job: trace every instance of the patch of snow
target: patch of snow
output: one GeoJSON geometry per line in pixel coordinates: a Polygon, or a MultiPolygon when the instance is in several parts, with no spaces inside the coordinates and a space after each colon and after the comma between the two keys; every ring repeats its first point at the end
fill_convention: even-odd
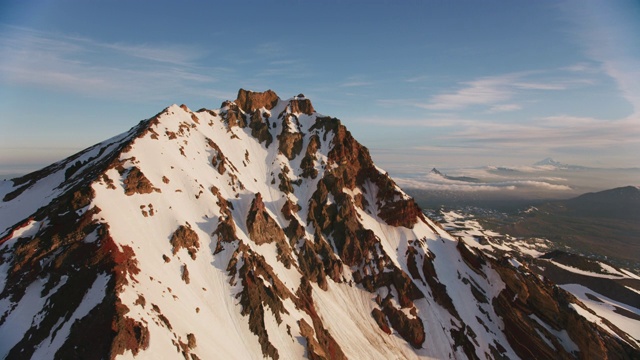
{"type": "Polygon", "coordinates": [[[520,262],[515,259],[511,257],[508,260],[511,265],[517,269],[523,265],[520,262]]]}
{"type": "Polygon", "coordinates": [[[610,279],[620,279],[623,277],[620,275],[610,275],[591,272],[580,269],[562,264],[552,260],[543,259],[549,262],[560,268],[577,274],[584,275],[592,277],[610,279]]]}
{"type": "Polygon", "coordinates": [[[556,330],[534,314],[530,314],[529,317],[536,321],[539,324],[556,337],[566,351],[570,353],[577,353],[579,350],[578,346],[574,342],[569,335],[565,329],[560,331],[556,330]]]}
{"type": "Polygon", "coordinates": [[[602,327],[616,337],[620,337],[616,333],[605,324],[601,319],[606,319],[614,325],[628,334],[635,340],[636,346],[640,346],[640,321],[626,316],[616,311],[616,307],[634,314],[640,317],[640,309],[611,299],[592,290],[584,286],[576,284],[566,284],[559,286],[574,295],[586,306],[597,315],[594,315],[576,305],[572,306],[577,312],[588,320],[594,322],[602,327]],[[593,300],[593,296],[600,300],[600,301],[593,300]],[[588,295],[586,294],[591,294],[591,299],[588,295]]]}

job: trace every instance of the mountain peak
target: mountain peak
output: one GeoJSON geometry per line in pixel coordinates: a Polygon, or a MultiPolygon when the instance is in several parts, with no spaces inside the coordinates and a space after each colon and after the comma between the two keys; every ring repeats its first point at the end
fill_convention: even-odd
{"type": "MultiPolygon", "coordinates": [[[[250,114],[262,108],[269,110],[273,109],[281,99],[274,91],[270,90],[262,92],[257,92],[246,90],[241,88],[238,93],[237,98],[234,102],[242,111],[250,114]]],[[[300,94],[287,100],[290,107],[289,111],[294,114],[299,113],[311,115],[315,112],[310,100],[306,98],[303,94],[300,94]]]]}
{"type": "Polygon", "coordinates": [[[606,332],[578,316],[561,290],[512,266],[504,259],[484,255],[477,244],[460,241],[423,215],[416,203],[382,170],[375,166],[369,153],[336,118],[320,116],[303,94],[282,101],[274,91],[256,92],[240,89],[237,100],[225,102],[221,109],[192,111],[186,106],[173,105],[128,131],[25,177],[0,184],[0,358],[115,358],[119,356],[153,358],[287,358],[476,358],[490,353],[496,358],[570,358],[574,350],[601,359],[627,350],[606,332]],[[563,330],[560,337],[544,328],[563,330]]]}
{"type": "Polygon", "coordinates": [[[556,161],[550,157],[548,157],[544,159],[535,163],[534,162],[534,166],[545,166],[549,165],[554,166],[562,166],[563,164],[557,161],[556,161]]]}
{"type": "Polygon", "coordinates": [[[238,92],[237,99],[234,101],[238,107],[246,113],[251,113],[263,107],[267,110],[271,110],[277,103],[280,99],[276,93],[270,89],[266,91],[262,92],[255,92],[247,90],[241,88],[238,92]]]}

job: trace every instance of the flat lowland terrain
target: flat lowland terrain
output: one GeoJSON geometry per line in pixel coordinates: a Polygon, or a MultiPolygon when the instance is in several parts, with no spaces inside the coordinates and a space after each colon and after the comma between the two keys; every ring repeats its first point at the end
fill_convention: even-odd
{"type": "Polygon", "coordinates": [[[542,238],[550,240],[559,248],[569,247],[574,252],[578,252],[591,257],[609,261],[617,265],[631,269],[636,272],[640,271],[640,188],[628,186],[599,192],[585,194],[571,199],[547,201],[535,200],[502,200],[456,197],[447,199],[439,194],[433,194],[423,191],[407,191],[416,198],[420,206],[426,209],[443,206],[454,209],[462,209],[475,215],[485,228],[516,237],[527,238],[542,238]]]}

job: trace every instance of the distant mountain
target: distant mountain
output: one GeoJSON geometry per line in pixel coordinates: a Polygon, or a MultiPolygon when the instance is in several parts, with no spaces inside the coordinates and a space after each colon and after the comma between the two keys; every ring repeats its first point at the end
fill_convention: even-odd
{"type": "Polygon", "coordinates": [[[577,216],[582,216],[603,218],[616,219],[626,219],[640,222],[640,189],[635,186],[628,186],[592,193],[587,193],[572,199],[555,202],[559,205],[567,212],[577,216]]]}
{"type": "Polygon", "coordinates": [[[535,166],[539,166],[552,167],[560,169],[571,169],[576,170],[583,169],[587,169],[587,167],[582,166],[565,164],[557,161],[549,157],[544,159],[533,164],[535,166]]]}
{"type": "Polygon", "coordinates": [[[128,131],[24,177],[0,182],[0,359],[296,359],[414,359],[425,358],[452,359],[572,359],[576,358],[627,359],[640,357],[640,347],[610,332],[624,332],[589,315],[588,308],[571,294],[515,265],[502,255],[486,253],[453,236],[423,214],[417,204],[374,164],[370,155],[338,119],[318,114],[304,95],[284,100],[271,91],[253,92],[240,89],[236,101],[225,101],[219,109],[191,111],[186,105],[171,106],[128,131]]]}
{"type": "Polygon", "coordinates": [[[434,168],[429,172],[431,173],[442,177],[449,180],[466,182],[477,183],[481,182],[481,180],[476,178],[463,176],[458,177],[456,176],[451,176],[444,174],[435,168],[434,168]]]}
{"type": "Polygon", "coordinates": [[[556,161],[549,157],[535,163],[534,162],[534,166],[547,166],[547,165],[560,167],[563,166],[567,166],[557,161],[556,161]]]}

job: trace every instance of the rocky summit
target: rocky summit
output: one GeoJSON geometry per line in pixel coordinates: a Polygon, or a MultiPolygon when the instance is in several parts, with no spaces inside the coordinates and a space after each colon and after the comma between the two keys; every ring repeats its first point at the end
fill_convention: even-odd
{"type": "Polygon", "coordinates": [[[454,359],[628,359],[640,357],[640,348],[632,336],[610,324],[595,320],[581,302],[562,289],[498,255],[486,253],[453,236],[423,214],[412,198],[402,191],[338,119],[318,114],[304,94],[283,101],[273,91],[255,92],[240,90],[235,101],[225,101],[219,109],[191,111],[186,105],[173,105],[129,130],[39,171],[0,183],[0,357],[11,359],[295,359],[404,359],[427,358],[454,359]]]}

